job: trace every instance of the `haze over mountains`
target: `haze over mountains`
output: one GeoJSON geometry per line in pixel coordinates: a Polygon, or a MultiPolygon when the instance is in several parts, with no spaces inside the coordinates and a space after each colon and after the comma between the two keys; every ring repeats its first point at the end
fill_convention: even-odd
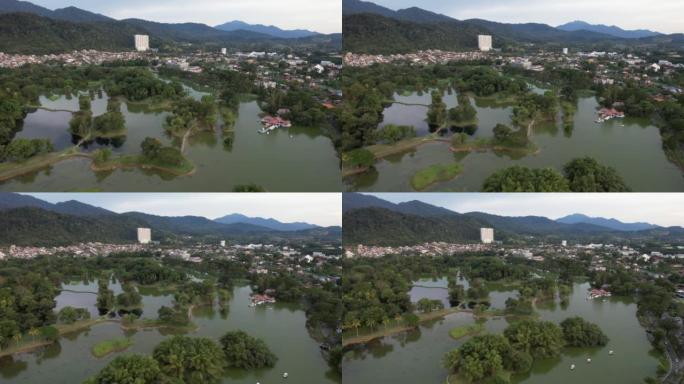
{"type": "Polygon", "coordinates": [[[214,27],[214,28],[225,31],[229,31],[244,30],[268,35],[279,38],[301,38],[319,35],[319,33],[303,29],[288,30],[284,30],[276,26],[270,25],[268,26],[260,24],[249,24],[238,20],[234,20],[214,27]]]}
{"type": "Polygon", "coordinates": [[[91,241],[110,242],[129,242],[135,240],[137,227],[151,227],[154,240],[171,240],[186,236],[222,239],[238,239],[246,241],[274,241],[279,239],[324,240],[338,240],[342,232],[340,227],[321,227],[306,223],[282,223],[273,219],[255,218],[239,215],[229,215],[215,221],[199,216],[188,216],[174,217],[153,215],[141,212],[118,213],[76,201],[70,201],[54,204],[29,196],[10,193],[0,193],[0,234],[0,245],[60,245],[91,241]]]}
{"type": "Polygon", "coordinates": [[[395,11],[370,2],[357,0],[343,0],[343,20],[344,50],[362,53],[399,53],[425,49],[468,50],[477,48],[477,34],[493,34],[495,48],[502,48],[514,44],[526,43],[545,44],[563,44],[563,46],[592,45],[598,48],[607,46],[644,44],[655,45],[674,45],[680,49],[684,38],[683,34],[665,35],[645,30],[627,31],[615,26],[592,25],[581,22],[572,22],[556,28],[547,24],[535,23],[513,24],[496,22],[479,19],[457,20],[448,16],[415,7],[395,11]]]}
{"type": "Polygon", "coordinates": [[[684,239],[684,228],[678,227],[665,228],[647,223],[624,223],[614,219],[595,218],[578,214],[572,215],[556,220],[538,216],[512,217],[502,216],[479,212],[459,213],[440,207],[418,201],[413,201],[396,204],[373,196],[347,192],[343,197],[343,238],[345,244],[388,245],[410,245],[430,241],[449,241],[453,242],[472,241],[479,241],[479,230],[482,226],[495,228],[497,239],[515,240],[532,236],[551,240],[568,239],[587,241],[614,241],[619,239],[658,238],[665,241],[675,239],[680,240],[684,239]]]}
{"type": "Polygon", "coordinates": [[[124,50],[133,48],[132,34],[149,34],[152,47],[157,47],[165,43],[185,43],[233,45],[250,47],[256,44],[281,45],[300,45],[317,44],[334,48],[340,45],[341,38],[339,34],[325,35],[303,30],[283,30],[274,26],[252,25],[238,21],[225,24],[216,28],[200,23],[162,23],[134,18],[121,20],[116,20],[107,16],[74,7],[52,10],[23,1],[11,0],[1,0],[0,5],[0,51],[8,53],[53,53],[79,49],[124,50]]]}

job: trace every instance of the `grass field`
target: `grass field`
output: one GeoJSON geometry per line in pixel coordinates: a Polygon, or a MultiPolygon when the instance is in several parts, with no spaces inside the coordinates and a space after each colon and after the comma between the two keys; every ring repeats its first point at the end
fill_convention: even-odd
{"type": "Polygon", "coordinates": [[[115,339],[106,340],[96,343],[91,349],[91,353],[96,357],[100,358],[108,355],[115,352],[119,352],[124,350],[130,347],[134,343],[132,339],[128,338],[117,338],[115,339]]]}

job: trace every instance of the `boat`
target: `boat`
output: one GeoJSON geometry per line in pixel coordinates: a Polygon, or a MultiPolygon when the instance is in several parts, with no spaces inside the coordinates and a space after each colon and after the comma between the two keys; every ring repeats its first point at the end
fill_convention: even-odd
{"type": "Polygon", "coordinates": [[[570,369],[573,370],[575,369],[575,364],[571,364],[570,369]]]}
{"type": "Polygon", "coordinates": [[[591,363],[591,358],[587,358],[587,363],[591,363]]]}
{"type": "Polygon", "coordinates": [[[614,353],[613,349],[612,351],[611,349],[609,352],[609,355],[613,355],[614,353]]]}
{"type": "Polygon", "coordinates": [[[283,372],[283,377],[285,380],[288,376],[288,373],[286,372],[284,374],[283,372]]]}

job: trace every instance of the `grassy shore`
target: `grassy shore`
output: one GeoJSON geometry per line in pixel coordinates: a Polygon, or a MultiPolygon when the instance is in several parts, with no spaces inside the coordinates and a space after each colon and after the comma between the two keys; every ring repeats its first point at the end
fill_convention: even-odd
{"type": "Polygon", "coordinates": [[[90,158],[90,155],[79,151],[78,147],[71,147],[59,152],[52,152],[47,154],[35,156],[23,162],[8,162],[0,163],[0,181],[8,180],[27,173],[33,172],[65,160],[76,158],[90,158]]]}
{"type": "Polygon", "coordinates": [[[476,323],[468,325],[456,327],[450,330],[449,334],[452,338],[457,340],[464,337],[474,335],[484,331],[485,328],[483,324],[476,323]]]}
{"type": "Polygon", "coordinates": [[[423,144],[440,141],[447,142],[449,140],[440,138],[438,135],[433,134],[427,136],[405,139],[393,144],[374,144],[365,148],[372,152],[376,159],[381,159],[388,156],[410,150],[423,144]]]}
{"type": "Polygon", "coordinates": [[[463,166],[458,163],[453,163],[451,164],[435,164],[417,172],[411,179],[411,185],[415,190],[420,191],[424,190],[435,183],[447,181],[452,179],[459,175],[463,170],[463,166]]]}
{"type": "Polygon", "coordinates": [[[113,339],[101,341],[96,344],[91,348],[91,352],[94,357],[100,358],[104,357],[112,353],[124,351],[125,350],[134,344],[133,340],[129,338],[117,338],[113,339]]]}
{"type": "Polygon", "coordinates": [[[453,152],[470,152],[491,150],[501,152],[507,152],[525,155],[531,155],[539,153],[539,148],[531,142],[524,146],[498,142],[489,138],[481,138],[479,139],[459,144],[452,143],[449,149],[453,152]]]}
{"type": "Polygon", "coordinates": [[[152,160],[140,155],[123,155],[103,162],[93,163],[90,168],[94,171],[109,171],[117,169],[128,169],[135,168],[150,169],[172,174],[176,176],[185,176],[194,173],[195,169],[194,165],[189,161],[186,158],[181,165],[175,165],[163,164],[157,161],[152,160]]]}
{"type": "MultiPolygon", "coordinates": [[[[28,335],[24,335],[22,339],[19,343],[13,343],[4,349],[0,350],[0,357],[12,355],[18,353],[30,352],[39,348],[50,345],[54,342],[40,338],[34,338],[28,335]]],[[[77,321],[71,324],[57,324],[53,326],[58,330],[60,336],[71,333],[77,332],[88,328],[94,325],[112,320],[105,318],[93,318],[84,320],[77,321]]]]}
{"type": "MultiPolygon", "coordinates": [[[[352,335],[343,336],[343,346],[348,346],[358,344],[364,344],[376,339],[411,330],[415,327],[405,325],[402,320],[394,321],[394,324],[369,332],[360,334],[357,335],[354,331],[347,331],[352,335]]],[[[447,315],[463,311],[466,312],[468,311],[454,307],[431,312],[418,314],[420,323],[442,318],[447,315]]]]}

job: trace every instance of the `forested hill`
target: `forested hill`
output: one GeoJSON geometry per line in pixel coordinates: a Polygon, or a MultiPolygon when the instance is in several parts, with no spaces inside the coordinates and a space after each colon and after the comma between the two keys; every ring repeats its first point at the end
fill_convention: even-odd
{"type": "Polygon", "coordinates": [[[404,53],[424,49],[461,50],[472,50],[477,48],[477,35],[490,33],[489,31],[481,27],[457,21],[452,21],[432,23],[419,23],[391,18],[375,14],[352,14],[343,18],[343,50],[352,52],[379,54],[404,53]]]}
{"type": "Polygon", "coordinates": [[[65,245],[83,242],[92,242],[96,241],[110,243],[135,242],[137,234],[136,228],[146,226],[145,222],[133,218],[114,216],[88,217],[62,214],[34,207],[24,207],[3,211],[0,215],[0,245],[6,246],[11,245],[25,246],[32,245],[38,246],[65,245]]]}
{"type": "Polygon", "coordinates": [[[109,50],[131,50],[133,46],[133,35],[147,33],[145,29],[120,22],[112,21],[93,23],[76,23],[48,18],[26,13],[0,14],[0,52],[10,53],[43,54],[86,49],[109,50]]]}
{"type": "Polygon", "coordinates": [[[480,238],[480,227],[490,227],[495,229],[495,238],[509,244],[534,239],[558,243],[562,240],[574,240],[584,242],[607,243],[630,240],[662,242],[684,244],[684,228],[678,227],[665,228],[654,226],[648,229],[636,230],[599,225],[594,222],[575,222],[567,223],[539,216],[508,217],[479,212],[459,213],[440,207],[418,201],[404,202],[397,204],[369,195],[354,193],[346,193],[343,197],[343,241],[345,245],[361,244],[394,246],[420,244],[426,242],[478,242],[480,238]]]}
{"type": "Polygon", "coordinates": [[[279,38],[257,32],[241,30],[233,31],[223,31],[200,23],[183,23],[179,24],[161,23],[138,19],[128,19],[119,21],[111,19],[101,19],[82,21],[73,15],[76,21],[59,20],[53,13],[48,18],[35,13],[0,13],[0,53],[44,54],[68,52],[75,50],[90,49],[109,51],[131,51],[134,47],[134,34],[150,35],[150,44],[153,48],[190,43],[215,48],[221,47],[233,47],[246,50],[265,50],[283,47],[313,48],[324,50],[339,50],[341,46],[341,38],[339,34],[325,35],[317,35],[299,38],[279,38]]]}
{"type": "Polygon", "coordinates": [[[354,210],[345,213],[343,217],[343,244],[348,245],[356,244],[373,245],[388,245],[395,246],[420,244],[426,242],[434,242],[441,241],[457,243],[462,242],[475,242],[479,240],[480,228],[487,225],[476,219],[463,216],[455,216],[425,217],[397,212],[382,208],[371,207],[354,210]]]}
{"type": "Polygon", "coordinates": [[[263,227],[241,223],[229,224],[218,223],[205,218],[192,216],[176,217],[157,216],[136,212],[119,214],[76,202],[67,202],[51,206],[39,207],[35,205],[18,207],[0,207],[0,246],[16,245],[21,246],[44,246],[67,245],[84,242],[127,243],[136,242],[138,227],[148,227],[152,229],[153,239],[157,241],[181,241],[189,236],[195,239],[216,240],[232,240],[242,242],[259,242],[299,241],[303,242],[316,241],[339,242],[341,238],[341,228],[337,227],[316,228],[297,231],[277,231],[263,227]]]}

